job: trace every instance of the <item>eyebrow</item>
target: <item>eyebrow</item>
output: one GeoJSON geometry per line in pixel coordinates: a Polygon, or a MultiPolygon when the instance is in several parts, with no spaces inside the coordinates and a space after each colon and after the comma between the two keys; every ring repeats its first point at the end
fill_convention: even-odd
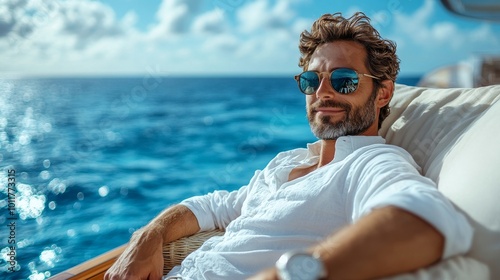
{"type": "Polygon", "coordinates": [[[334,71],[335,70],[344,68],[349,69],[351,69],[357,72],[359,72],[359,71],[352,67],[334,67],[332,68],[327,71],[320,71],[316,70],[308,69],[305,71],[321,72],[326,72],[330,73],[334,71]]]}

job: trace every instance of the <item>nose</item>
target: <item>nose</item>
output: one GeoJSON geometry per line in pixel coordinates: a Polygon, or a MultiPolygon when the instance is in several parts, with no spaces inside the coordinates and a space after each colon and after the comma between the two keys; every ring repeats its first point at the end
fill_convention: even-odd
{"type": "Polygon", "coordinates": [[[316,94],[317,99],[322,99],[324,100],[329,99],[333,99],[335,94],[335,92],[332,86],[331,85],[330,78],[328,75],[324,75],[321,79],[320,85],[315,94],[316,94]]]}

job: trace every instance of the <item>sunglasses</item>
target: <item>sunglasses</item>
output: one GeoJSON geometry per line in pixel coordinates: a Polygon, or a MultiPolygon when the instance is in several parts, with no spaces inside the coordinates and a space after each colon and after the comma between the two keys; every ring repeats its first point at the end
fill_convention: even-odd
{"type": "MultiPolygon", "coordinates": [[[[354,93],[357,89],[359,84],[359,75],[361,75],[375,79],[379,79],[380,78],[367,74],[358,74],[355,70],[348,68],[339,68],[334,70],[330,74],[330,82],[333,89],[337,92],[341,94],[350,94],[354,93]]],[[[294,77],[298,84],[300,91],[305,94],[308,95],[314,94],[318,89],[321,83],[321,79],[318,72],[312,71],[306,71],[294,77]]]]}

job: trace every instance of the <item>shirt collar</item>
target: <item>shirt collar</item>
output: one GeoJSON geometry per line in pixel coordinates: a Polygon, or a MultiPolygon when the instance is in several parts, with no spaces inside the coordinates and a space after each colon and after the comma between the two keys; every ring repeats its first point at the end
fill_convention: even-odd
{"type": "MultiPolygon", "coordinates": [[[[375,144],[385,144],[385,139],[380,136],[342,136],[337,139],[336,143],[335,156],[332,162],[336,162],[341,161],[351,154],[356,150],[363,147],[375,144]]],[[[318,158],[321,150],[321,140],[317,141],[317,142],[307,145],[308,153],[307,159],[318,158]]]]}

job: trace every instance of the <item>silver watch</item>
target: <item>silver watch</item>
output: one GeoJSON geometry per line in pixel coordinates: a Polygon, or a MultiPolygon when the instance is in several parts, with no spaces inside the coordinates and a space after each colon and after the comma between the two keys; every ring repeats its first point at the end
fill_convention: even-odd
{"type": "Polygon", "coordinates": [[[326,277],[326,271],[322,262],[318,257],[313,255],[309,253],[292,251],[293,252],[288,252],[282,255],[276,263],[278,274],[280,280],[316,280],[321,279],[326,277]]]}

